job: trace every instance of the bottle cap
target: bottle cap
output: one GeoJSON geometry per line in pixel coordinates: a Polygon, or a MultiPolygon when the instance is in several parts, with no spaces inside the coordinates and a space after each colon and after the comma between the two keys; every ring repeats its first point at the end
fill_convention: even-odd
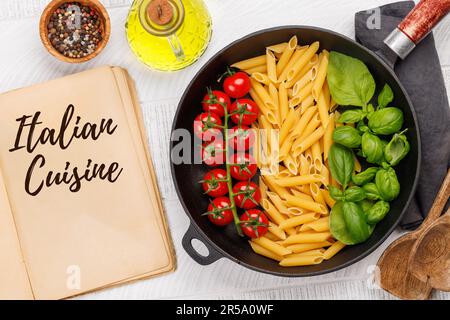
{"type": "Polygon", "coordinates": [[[173,12],[173,8],[167,0],[152,0],[148,5],[146,11],[147,9],[147,14],[149,19],[154,23],[158,25],[165,25],[169,23],[172,19],[174,14],[173,12]]]}

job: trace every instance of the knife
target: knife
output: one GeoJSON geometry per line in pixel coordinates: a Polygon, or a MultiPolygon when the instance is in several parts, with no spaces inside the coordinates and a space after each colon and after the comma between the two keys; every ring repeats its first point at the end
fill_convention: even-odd
{"type": "Polygon", "coordinates": [[[425,38],[431,31],[450,11],[450,0],[421,0],[397,27],[388,35],[384,41],[384,46],[375,52],[393,69],[398,58],[405,59],[421,40],[425,38]]]}

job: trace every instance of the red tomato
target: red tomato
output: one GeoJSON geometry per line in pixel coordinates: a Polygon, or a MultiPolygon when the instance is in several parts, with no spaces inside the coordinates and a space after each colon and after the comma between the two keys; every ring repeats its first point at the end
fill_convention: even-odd
{"type": "Polygon", "coordinates": [[[257,171],[257,167],[255,159],[251,155],[247,153],[235,153],[231,160],[231,175],[234,179],[244,181],[251,179],[255,175],[257,171]]]}
{"type": "Polygon", "coordinates": [[[235,72],[228,70],[227,74],[228,74],[224,81],[223,87],[226,94],[233,98],[240,98],[244,97],[248,93],[251,88],[251,82],[249,77],[246,73],[241,71],[235,72]]]}
{"type": "Polygon", "coordinates": [[[203,180],[201,180],[202,186],[205,193],[212,197],[219,197],[223,196],[228,193],[228,188],[226,178],[227,180],[227,174],[225,170],[221,169],[213,169],[205,174],[203,180]]]}
{"type": "Polygon", "coordinates": [[[202,146],[201,154],[202,160],[206,164],[210,166],[216,166],[221,165],[225,163],[225,148],[224,144],[223,139],[217,138],[214,141],[205,143],[202,146]]]}
{"type": "Polygon", "coordinates": [[[261,193],[258,185],[253,182],[249,181],[242,181],[237,183],[236,183],[232,190],[235,195],[234,198],[235,203],[239,208],[248,209],[254,208],[258,205],[261,198],[261,193]]]}
{"type": "Polygon", "coordinates": [[[269,224],[269,222],[265,213],[258,209],[248,209],[240,218],[241,224],[241,228],[244,234],[251,238],[257,238],[262,236],[267,233],[269,224]]]}
{"type": "Polygon", "coordinates": [[[243,125],[239,126],[235,126],[229,130],[228,138],[229,136],[229,144],[234,150],[239,151],[247,150],[252,147],[255,141],[255,131],[247,126],[243,125]]]}
{"type": "Polygon", "coordinates": [[[231,203],[228,197],[220,197],[213,199],[208,207],[208,212],[204,214],[207,215],[209,220],[214,224],[219,226],[223,226],[227,225],[233,221],[233,214],[231,209],[231,203]]]}
{"type": "Polygon", "coordinates": [[[206,112],[213,112],[221,117],[225,116],[224,105],[228,110],[231,103],[229,96],[223,92],[218,90],[214,90],[208,89],[208,93],[204,97],[202,102],[203,110],[206,112]]]}
{"type": "Polygon", "coordinates": [[[212,140],[212,137],[215,137],[221,134],[221,128],[218,126],[222,126],[222,121],[220,117],[216,114],[211,112],[207,112],[199,114],[195,119],[193,126],[195,135],[203,140],[207,140],[208,141],[212,140]]]}
{"type": "Polygon", "coordinates": [[[231,105],[230,109],[231,119],[234,123],[244,125],[251,125],[256,120],[259,113],[259,108],[253,100],[249,99],[238,99],[231,105]]]}

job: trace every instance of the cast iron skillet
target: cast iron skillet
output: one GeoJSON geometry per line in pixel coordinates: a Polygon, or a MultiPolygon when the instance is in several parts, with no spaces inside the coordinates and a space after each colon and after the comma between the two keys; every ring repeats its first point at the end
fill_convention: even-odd
{"type": "MultiPolygon", "coordinates": [[[[305,26],[285,26],[258,31],[232,43],[213,56],[201,69],[188,86],[181,99],[175,117],[172,130],[183,128],[189,131],[193,138],[192,127],[194,119],[201,111],[201,102],[208,86],[217,82],[217,77],[225,71],[226,67],[237,61],[263,54],[266,46],[288,41],[292,35],[297,35],[301,44],[310,44],[315,41],[320,41],[321,49],[334,50],[362,60],[368,67],[377,82],[377,93],[386,82],[393,89],[395,100],[390,104],[404,110],[404,126],[408,128],[407,137],[411,145],[411,149],[408,155],[396,168],[401,187],[400,196],[391,205],[390,213],[376,227],[371,237],[365,243],[347,247],[333,258],[318,265],[302,267],[280,267],[276,262],[256,254],[251,249],[246,239],[238,236],[232,223],[226,229],[219,228],[210,223],[208,219],[201,215],[208,207],[208,197],[204,195],[199,182],[208,168],[201,164],[171,164],[172,175],[178,195],[191,223],[182,241],[183,247],[198,264],[207,265],[225,257],[254,270],[281,276],[311,276],[327,273],[346,267],[360,260],[372,252],[385,240],[398,224],[415,191],[420,168],[420,141],[416,116],[410,100],[395,74],[385,63],[372,52],[350,39],[337,33],[320,28],[305,26]],[[209,249],[209,255],[205,256],[198,253],[192,246],[192,239],[199,239],[209,249]]],[[[171,140],[170,147],[171,152],[177,143],[171,140]]]]}

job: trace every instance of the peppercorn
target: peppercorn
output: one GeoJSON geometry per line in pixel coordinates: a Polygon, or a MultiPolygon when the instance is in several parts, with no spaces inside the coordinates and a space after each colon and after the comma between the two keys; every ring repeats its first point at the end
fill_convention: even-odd
{"type": "Polygon", "coordinates": [[[69,58],[83,58],[93,53],[97,48],[103,39],[103,32],[102,23],[99,15],[95,9],[77,2],[72,2],[63,4],[53,12],[47,25],[48,37],[51,44],[58,52],[69,58]]]}

